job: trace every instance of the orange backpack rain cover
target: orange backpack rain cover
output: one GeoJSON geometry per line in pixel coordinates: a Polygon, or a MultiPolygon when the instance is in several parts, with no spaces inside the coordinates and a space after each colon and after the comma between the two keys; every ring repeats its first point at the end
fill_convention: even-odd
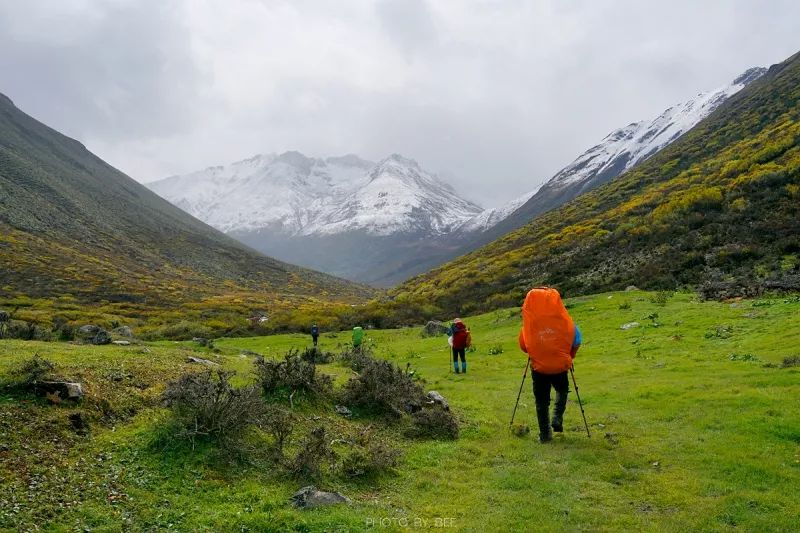
{"type": "Polygon", "coordinates": [[[534,370],[544,374],[555,374],[568,371],[572,364],[571,350],[575,335],[574,323],[566,309],[557,290],[550,288],[534,288],[528,292],[522,308],[523,325],[519,337],[520,347],[528,354],[534,370]]]}

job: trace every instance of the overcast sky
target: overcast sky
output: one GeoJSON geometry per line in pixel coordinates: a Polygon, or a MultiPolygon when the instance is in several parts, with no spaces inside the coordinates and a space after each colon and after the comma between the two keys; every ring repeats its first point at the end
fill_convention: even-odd
{"type": "Polygon", "coordinates": [[[252,0],[0,0],[0,90],[28,114],[79,140],[105,160],[143,182],[269,152],[297,150],[311,156],[355,153],[374,161],[395,152],[417,159],[426,167],[446,175],[463,195],[489,207],[529,191],[615,128],[658,114],[664,109],[699,92],[722,86],[748,67],[779,62],[800,49],[800,1],[681,0],[661,1],[625,0],[382,0],[378,1],[252,0]]]}

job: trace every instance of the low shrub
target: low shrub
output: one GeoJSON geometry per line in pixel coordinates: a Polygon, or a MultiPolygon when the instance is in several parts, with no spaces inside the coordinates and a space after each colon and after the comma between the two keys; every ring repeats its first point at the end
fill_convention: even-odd
{"type": "Polygon", "coordinates": [[[35,354],[32,358],[25,361],[18,367],[10,371],[8,381],[3,384],[3,388],[27,391],[32,391],[38,382],[54,378],[54,369],[55,367],[53,363],[35,354]]]}
{"type": "Polygon", "coordinates": [[[796,355],[793,356],[785,357],[782,362],[781,365],[782,368],[788,368],[800,366],[800,356],[796,355]]]}
{"type": "Polygon", "coordinates": [[[347,405],[361,407],[385,415],[400,417],[406,412],[412,412],[420,408],[422,402],[423,390],[414,380],[410,372],[399,369],[389,361],[369,359],[359,374],[351,378],[346,384],[342,392],[342,402],[347,405]]]}
{"type": "Polygon", "coordinates": [[[330,376],[317,372],[315,364],[304,360],[299,356],[297,350],[290,350],[282,361],[257,358],[254,362],[256,379],[266,395],[271,396],[301,392],[314,396],[323,396],[328,395],[332,392],[333,384],[330,376]]]}
{"type": "Polygon", "coordinates": [[[359,347],[346,347],[339,356],[339,359],[354,371],[359,372],[363,370],[373,359],[372,355],[373,355],[372,349],[366,346],[359,347]]]}
{"type": "Polygon", "coordinates": [[[296,455],[288,466],[289,473],[294,477],[300,479],[316,479],[320,478],[322,471],[322,467],[325,461],[333,462],[335,457],[327,441],[325,428],[320,426],[311,430],[307,436],[302,442],[296,455]]]}
{"type": "Polygon", "coordinates": [[[412,426],[407,432],[409,436],[420,438],[449,439],[457,439],[459,435],[459,424],[457,419],[452,412],[438,405],[420,410],[412,414],[412,426]]]}
{"type": "Polygon", "coordinates": [[[335,358],[334,353],[321,350],[317,347],[305,348],[300,356],[304,361],[316,364],[325,364],[333,362],[335,358]]]}
{"type": "Polygon", "coordinates": [[[488,349],[488,354],[491,355],[497,355],[502,354],[504,350],[503,349],[502,345],[498,344],[496,344],[488,349]]]}
{"type": "Polygon", "coordinates": [[[175,430],[173,434],[175,438],[189,440],[194,448],[197,439],[207,439],[226,448],[239,443],[248,428],[261,422],[264,412],[264,404],[256,387],[234,388],[229,381],[233,373],[220,370],[185,374],[176,380],[169,383],[162,397],[166,406],[171,408],[175,430]]]}
{"type": "Polygon", "coordinates": [[[295,425],[295,418],[291,412],[274,405],[268,405],[265,410],[260,422],[260,427],[271,435],[274,439],[273,448],[278,459],[284,459],[284,447],[289,441],[295,425]]]}
{"type": "Polygon", "coordinates": [[[650,301],[655,304],[661,306],[665,306],[674,293],[671,291],[659,291],[654,295],[650,297],[650,301]]]}
{"type": "Polygon", "coordinates": [[[362,477],[371,477],[398,467],[402,455],[401,451],[390,446],[385,442],[378,439],[368,429],[361,432],[359,436],[352,444],[342,459],[340,466],[342,474],[349,478],[362,477]]]}

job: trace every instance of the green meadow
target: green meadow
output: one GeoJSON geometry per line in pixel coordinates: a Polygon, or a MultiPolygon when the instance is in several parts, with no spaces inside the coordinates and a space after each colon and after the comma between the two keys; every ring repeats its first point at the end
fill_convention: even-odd
{"type": "MultiPolygon", "coordinates": [[[[508,426],[526,362],[516,344],[520,320],[518,308],[463,318],[471,330],[475,349],[468,353],[468,374],[454,375],[445,337],[422,338],[421,327],[366,332],[376,355],[413,371],[427,389],[444,394],[462,424],[458,441],[405,438],[396,426],[357,413],[353,420],[341,419],[327,402],[299,401],[293,407],[307,425],[322,424],[332,436],[353,427],[372,428],[404,452],[399,467],[364,480],[329,474],[318,480],[293,479],[274,469],[262,451],[268,436],[252,434],[243,453],[230,458],[203,441],[194,446],[162,443],[169,413],[158,400],[166,382],[185,372],[203,368],[186,362],[189,355],[215,360],[236,373],[237,385],[251,381],[254,353],[278,359],[290,349],[310,346],[310,337],[297,334],[215,340],[215,351],[191,342],[154,342],[120,346],[91,346],[68,343],[0,340],[0,381],[10,380],[13,370],[36,354],[54,363],[59,372],[84,382],[87,394],[81,405],[51,405],[37,397],[0,390],[0,530],[112,531],[125,530],[240,531],[402,531],[429,529],[457,531],[727,531],[796,531],[800,518],[800,304],[798,296],[724,302],[700,302],[693,293],[661,294],[632,291],[567,299],[568,310],[584,332],[584,344],[575,361],[575,373],[592,435],[588,439],[574,393],[570,394],[563,435],[544,445],[538,443],[530,379],[525,383],[516,422],[532,426],[529,435],[515,436],[508,426]],[[340,491],[353,500],[351,505],[310,510],[295,510],[287,501],[298,488],[312,483],[323,489],[340,491]],[[89,432],[75,432],[68,416],[82,411],[90,422],[89,432]]],[[[349,332],[323,332],[320,348],[337,352],[349,341],[349,332]]],[[[317,367],[341,385],[354,372],[337,361],[317,367]]]]}

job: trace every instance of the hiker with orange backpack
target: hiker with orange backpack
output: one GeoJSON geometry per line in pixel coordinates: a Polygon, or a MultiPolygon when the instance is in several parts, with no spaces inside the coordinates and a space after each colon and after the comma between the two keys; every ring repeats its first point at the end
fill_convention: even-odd
{"type": "Polygon", "coordinates": [[[529,290],[522,308],[522,327],[519,334],[519,343],[521,350],[527,354],[532,370],[533,392],[535,399],[540,443],[552,440],[553,432],[563,432],[563,416],[565,411],[569,389],[568,371],[572,368],[573,361],[582,342],[581,332],[568,313],[557,290],[549,287],[540,287],[529,290]],[[549,414],[550,394],[551,386],[556,392],[551,426],[549,414]]]}
{"type": "Polygon", "coordinates": [[[455,318],[448,331],[448,335],[452,340],[451,344],[453,356],[453,365],[455,373],[467,373],[466,350],[471,344],[471,335],[468,329],[464,323],[460,318],[455,318]],[[458,362],[460,356],[461,363],[461,369],[459,370],[458,362]]]}

